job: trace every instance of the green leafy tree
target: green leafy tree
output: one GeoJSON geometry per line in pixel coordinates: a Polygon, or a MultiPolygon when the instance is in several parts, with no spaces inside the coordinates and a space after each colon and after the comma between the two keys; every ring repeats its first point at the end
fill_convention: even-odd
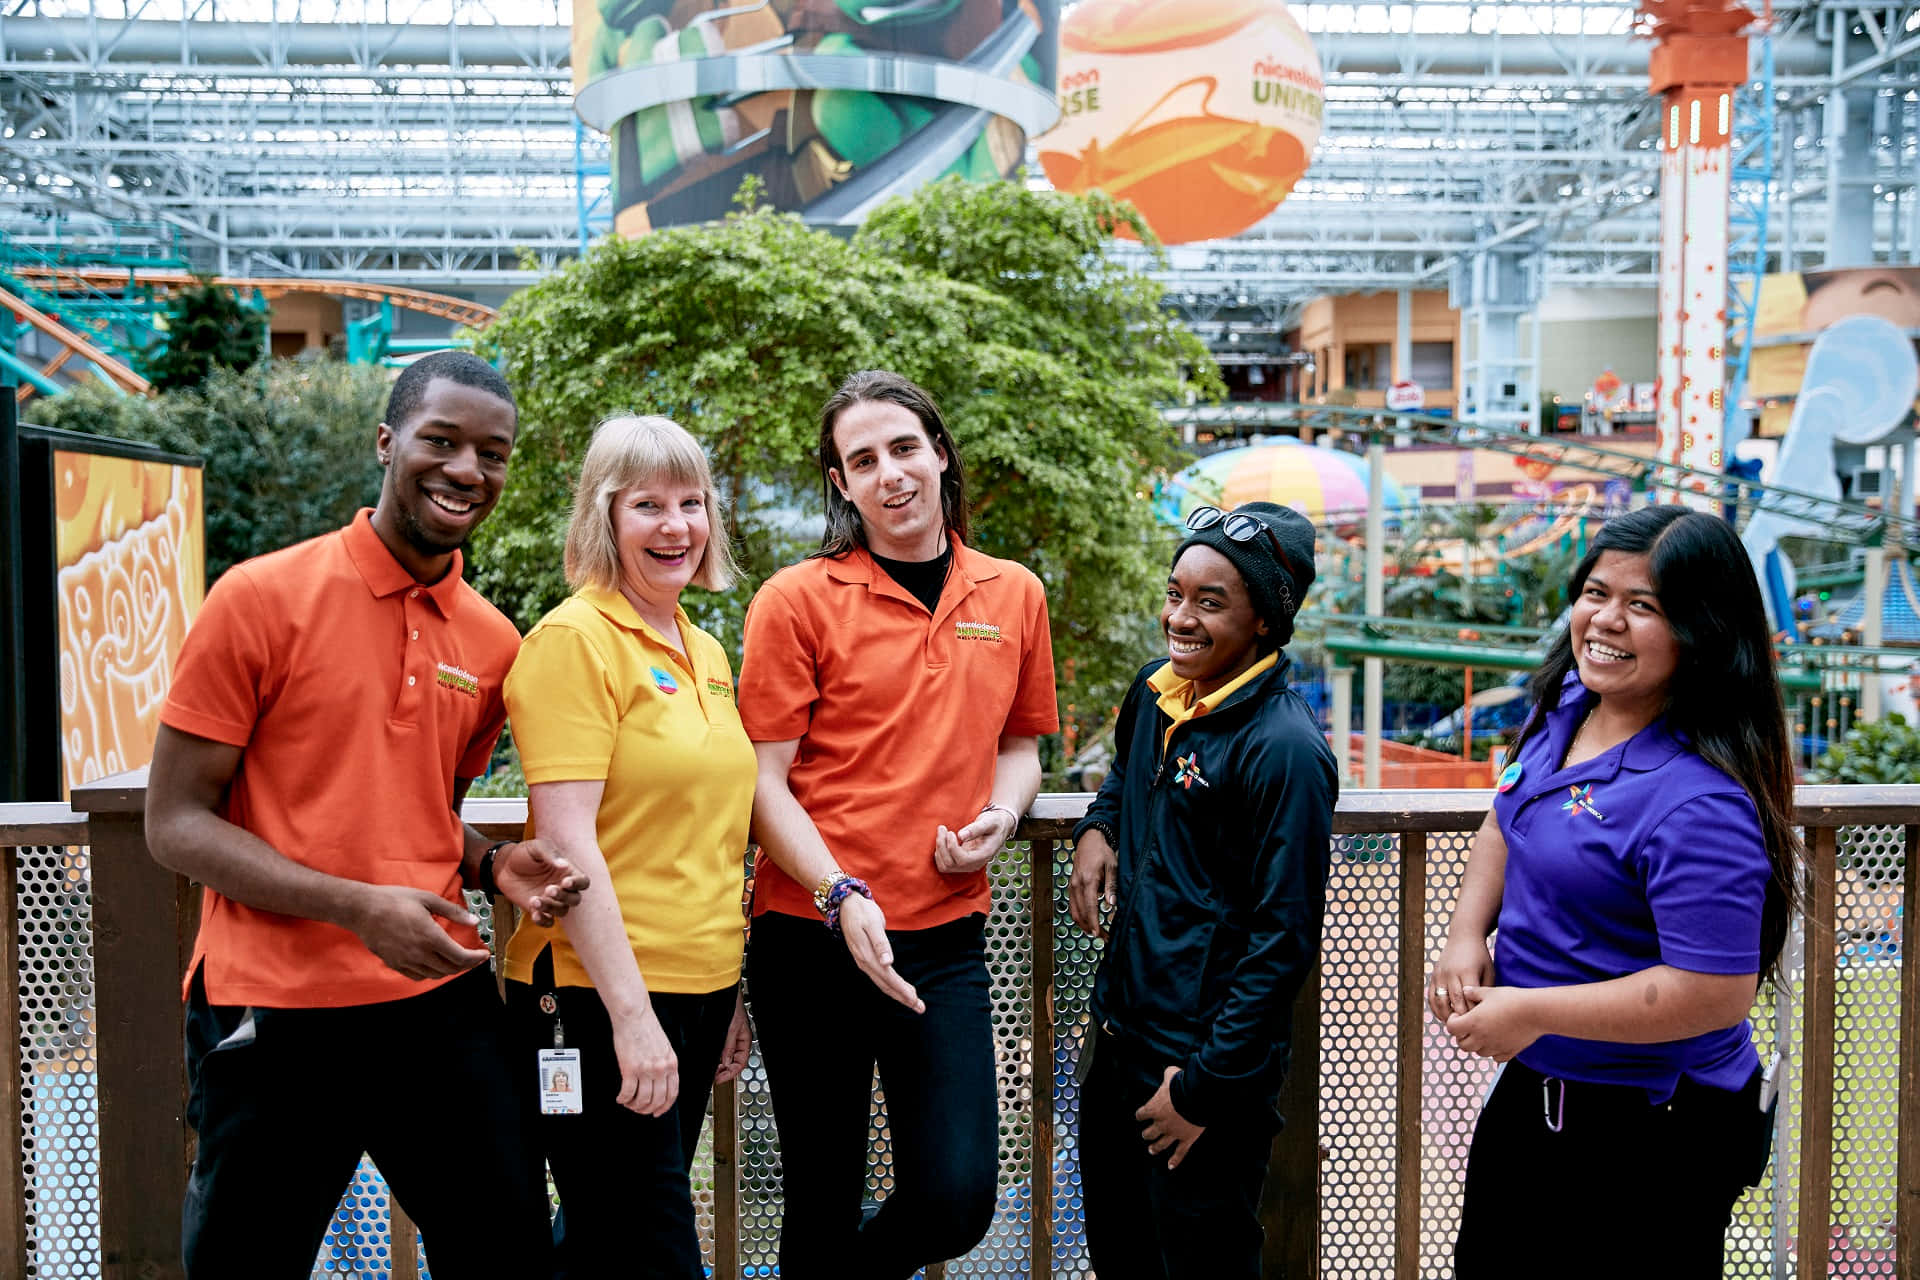
{"type": "Polygon", "coordinates": [[[217,369],[243,371],[257,364],[263,357],[265,320],[258,310],[243,303],[234,291],[204,278],[170,297],[165,315],[166,339],[143,354],[139,363],[156,390],[164,392],[198,387],[217,369]]]}
{"type": "Polygon", "coordinates": [[[1151,623],[1164,566],[1148,499],[1152,472],[1173,462],[1173,442],[1156,409],[1191,390],[1205,397],[1221,390],[1217,371],[1200,343],[1163,309],[1153,281],[1109,263],[1101,251],[1116,224],[1145,229],[1129,208],[1105,200],[949,180],[880,210],[848,241],[764,208],[744,209],[718,224],[662,230],[639,240],[615,238],[510,300],[477,349],[502,361],[520,399],[521,425],[512,478],[499,509],[475,538],[480,587],[526,626],[565,596],[560,553],[571,488],[595,422],[614,412],[665,413],[689,428],[709,449],[746,578],[726,595],[689,594],[688,609],[736,652],[745,604],[761,580],[816,547],[823,499],[817,466],[818,408],[851,371],[887,367],[919,381],[939,399],[966,459],[977,546],[1031,565],[1047,585],[1064,703],[1096,727],[1151,649],[1151,623]]]}
{"type": "Polygon", "coordinates": [[[82,386],[67,394],[31,401],[27,416],[41,425],[142,442],[203,459],[208,582],[235,562],[338,528],[359,508],[376,502],[381,481],[373,440],[390,385],[390,375],[381,369],[330,362],[272,361],[243,372],[218,369],[199,387],[148,397],[128,397],[101,386],[82,386]]]}

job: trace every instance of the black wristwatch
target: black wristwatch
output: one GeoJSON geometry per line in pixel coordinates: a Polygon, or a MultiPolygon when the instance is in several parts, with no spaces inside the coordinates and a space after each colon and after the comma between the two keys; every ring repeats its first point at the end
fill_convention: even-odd
{"type": "Polygon", "coordinates": [[[500,890],[494,875],[494,864],[497,853],[503,848],[516,842],[512,840],[500,840],[489,846],[484,852],[478,864],[476,879],[476,887],[490,900],[500,895],[500,890]]]}

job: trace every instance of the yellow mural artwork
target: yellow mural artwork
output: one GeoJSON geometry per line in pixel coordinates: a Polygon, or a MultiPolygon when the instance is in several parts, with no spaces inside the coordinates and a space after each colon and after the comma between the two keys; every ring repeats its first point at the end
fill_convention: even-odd
{"type": "Polygon", "coordinates": [[[204,541],[201,472],[198,468],[91,453],[58,450],[53,454],[58,565],[59,687],[63,796],[79,784],[148,764],[171,674],[189,625],[204,597],[204,541]]]}

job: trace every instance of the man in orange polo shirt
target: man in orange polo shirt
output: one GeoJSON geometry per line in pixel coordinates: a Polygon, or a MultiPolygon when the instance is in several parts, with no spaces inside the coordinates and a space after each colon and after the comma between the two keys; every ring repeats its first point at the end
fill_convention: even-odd
{"type": "Polygon", "coordinates": [[[1026,568],[970,549],[961,459],[932,399],[898,374],[870,371],[850,377],[822,410],[821,458],[827,484],[828,530],[820,553],[770,578],[748,610],[738,706],[760,762],[752,828],[762,848],[746,975],[780,1136],[785,1204],[779,1261],[784,1280],[904,1280],[926,1264],[968,1253],[990,1227],[997,1197],[998,1094],[983,927],[991,896],[986,870],[1040,787],[1037,736],[1058,729],[1047,609],[1041,582],[1026,568]],[[863,1215],[870,1089],[877,1064],[886,1095],[893,1187],[876,1214],[863,1215]]]}
{"type": "Polygon", "coordinates": [[[532,1091],[511,1087],[501,1005],[463,888],[503,892],[542,919],[578,901],[578,878],[536,842],[491,844],[457,817],[470,780],[484,771],[505,717],[501,685],[519,645],[513,625],[462,581],[460,546],[498,500],[518,424],[511,392],[496,370],[469,354],[448,351],[417,361],[396,380],[376,444],[386,474],[377,506],[341,531],[233,566],[214,586],[184,646],[165,707],[150,772],[146,826],[156,861],[205,885],[201,923],[186,981],[189,1118],[200,1136],[183,1212],[184,1257],[191,1280],[305,1278],[363,1151],[423,1231],[436,1277],[546,1276],[550,1269],[546,1184],[526,1113],[532,1091]]]}

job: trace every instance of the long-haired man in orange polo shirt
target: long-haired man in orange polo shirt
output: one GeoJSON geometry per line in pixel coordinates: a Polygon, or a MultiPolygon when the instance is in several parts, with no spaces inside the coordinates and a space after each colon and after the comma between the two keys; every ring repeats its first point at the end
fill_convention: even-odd
{"type": "Polygon", "coordinates": [[[739,709],[760,761],[752,827],[762,849],[746,973],[781,1141],[785,1209],[779,1260],[785,1280],[904,1280],[928,1263],[966,1254],[989,1228],[997,1196],[998,1101],[983,927],[991,896],[986,870],[1040,787],[1037,737],[1058,727],[1044,589],[1029,569],[970,549],[961,459],[931,396],[900,375],[872,371],[851,376],[823,408],[820,456],[827,487],[828,527],[820,553],[771,577],[748,610],[739,709]],[[886,1093],[893,1188],[875,1215],[863,1215],[870,1091],[876,1064],[886,1093]]]}
{"type": "MultiPolygon", "coordinates": [[[[457,816],[470,780],[484,771],[505,717],[501,685],[519,645],[513,625],[462,581],[460,546],[499,499],[518,422],[511,393],[497,371],[468,353],[445,352],[415,362],[396,381],[375,444],[386,473],[376,509],[360,512],[346,529],[234,566],[214,586],[184,645],[156,743],[146,807],[150,849],[158,862],[205,885],[202,919],[186,981],[189,1118],[200,1136],[183,1212],[184,1256],[190,1280],[305,1280],[362,1153],[370,1154],[424,1234],[436,1277],[544,1277],[551,1269],[544,1172],[531,1137],[531,1088],[513,1087],[502,1008],[462,888],[501,892],[541,919],[577,903],[580,880],[536,842],[489,842],[457,816]]],[[[531,1082],[535,1063],[511,1064],[531,1082]]]]}

